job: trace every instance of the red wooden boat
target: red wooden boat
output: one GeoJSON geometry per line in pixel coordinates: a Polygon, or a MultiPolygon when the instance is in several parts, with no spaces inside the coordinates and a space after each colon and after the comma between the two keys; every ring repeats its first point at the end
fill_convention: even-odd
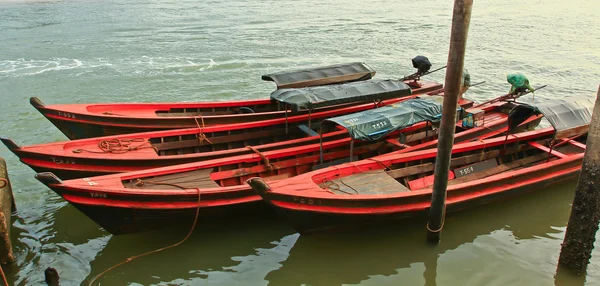
{"type": "MultiPolygon", "coordinates": [[[[251,153],[256,151],[245,146],[257,146],[257,150],[274,150],[283,146],[300,146],[314,142],[315,138],[308,138],[323,119],[353,113],[400,102],[409,99],[415,98],[418,94],[411,95],[411,88],[401,81],[375,81],[335,85],[335,92],[340,96],[331,96],[330,88],[310,91],[312,96],[317,96],[322,104],[322,98],[329,98],[329,103],[344,101],[350,96],[377,102],[358,104],[341,107],[337,103],[335,109],[320,111],[308,114],[302,114],[260,121],[235,124],[211,126],[110,136],[34,145],[21,147],[10,139],[0,138],[4,144],[26,164],[38,172],[51,172],[63,179],[77,178],[160,167],[251,153]],[[406,95],[400,98],[395,95],[406,95]]],[[[304,105],[316,105],[315,101],[295,94],[306,91],[302,89],[288,89],[286,96],[282,101],[297,109],[304,105]]],[[[330,132],[324,136],[324,140],[335,140],[344,136],[344,132],[330,132]]]]}
{"type": "MultiPolygon", "coordinates": [[[[406,124],[388,130],[387,140],[367,141],[354,140],[347,136],[320,143],[317,138],[300,146],[289,145],[283,148],[193,163],[126,173],[63,181],[50,173],[37,173],[36,178],[52,189],[108,231],[114,234],[135,232],[169,226],[179,223],[191,223],[198,208],[200,212],[200,219],[214,220],[214,215],[231,214],[239,214],[239,211],[253,212],[262,205],[260,197],[252,191],[250,187],[244,183],[246,179],[260,175],[266,180],[277,180],[304,173],[316,169],[350,160],[364,159],[395,150],[402,149],[396,152],[407,152],[436,146],[436,140],[431,141],[435,135],[430,123],[420,122],[406,127],[406,124]],[[394,139],[398,132],[404,135],[403,144],[394,139]]],[[[490,107],[485,125],[471,128],[463,128],[461,123],[457,124],[457,132],[456,141],[479,140],[499,135],[506,130],[507,115],[501,113],[504,107],[500,102],[490,107]]],[[[540,116],[532,115],[519,128],[527,128],[529,124],[536,125],[540,116]]],[[[407,113],[405,117],[416,117],[407,113]]],[[[397,105],[405,106],[408,101],[397,105]]]]}
{"type": "Polygon", "coordinates": [[[243,123],[280,119],[288,115],[289,107],[296,107],[293,111],[295,115],[308,117],[311,112],[322,112],[331,111],[373,100],[373,97],[345,97],[335,94],[335,88],[322,85],[350,83],[355,89],[362,90],[366,88],[384,88],[383,92],[377,95],[380,100],[410,95],[412,88],[412,93],[423,93],[442,88],[440,83],[411,80],[406,80],[410,88],[389,89],[390,82],[379,80],[369,80],[376,72],[362,63],[351,63],[305,70],[277,73],[263,76],[264,80],[274,81],[280,89],[273,92],[270,99],[190,103],[125,103],[103,104],[69,104],[45,105],[36,97],[30,98],[30,103],[65,134],[70,139],[77,139],[152,131],[243,123]],[[312,92],[319,93],[319,98],[326,98],[326,101],[318,100],[310,101],[299,109],[292,98],[291,106],[284,100],[291,96],[300,97],[312,92]]]}
{"type": "MultiPolygon", "coordinates": [[[[259,178],[252,178],[248,182],[270,205],[286,216],[296,230],[303,234],[326,229],[374,223],[385,223],[393,220],[426,214],[430,205],[436,149],[429,149],[410,153],[385,155],[373,159],[339,165],[268,184],[259,178]]],[[[577,177],[585,150],[585,141],[594,103],[590,100],[568,101],[559,100],[531,106],[517,106],[512,113],[526,115],[536,112],[543,112],[553,127],[475,142],[456,144],[452,152],[451,171],[448,178],[447,203],[448,211],[455,211],[507,198],[577,177]]],[[[513,121],[509,125],[514,126],[517,122],[513,121]]]]}

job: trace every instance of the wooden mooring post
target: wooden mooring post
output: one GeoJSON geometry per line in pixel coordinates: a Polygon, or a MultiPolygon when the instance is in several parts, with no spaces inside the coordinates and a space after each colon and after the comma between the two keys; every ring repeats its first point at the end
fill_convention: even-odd
{"type": "Polygon", "coordinates": [[[591,123],[587,138],[586,148],[581,171],[577,186],[570,216],[564,240],[562,245],[558,263],[560,267],[572,270],[576,273],[584,273],[591,257],[591,253],[594,247],[595,237],[599,227],[600,215],[600,100],[600,86],[599,86],[591,123]]]}
{"type": "Polygon", "coordinates": [[[14,205],[13,195],[11,185],[8,177],[8,173],[5,160],[0,157],[0,265],[6,265],[12,263],[14,260],[11,241],[10,237],[11,217],[14,205]]]}
{"type": "Polygon", "coordinates": [[[444,95],[442,117],[440,125],[440,132],[438,148],[434,173],[434,181],[431,206],[429,214],[429,220],[427,226],[427,241],[434,243],[439,242],[445,216],[445,212],[446,190],[448,182],[448,176],[455,131],[456,116],[464,64],[464,58],[471,15],[471,11],[473,0],[455,0],[454,5],[452,24],[450,43],[444,89],[444,95]]]}

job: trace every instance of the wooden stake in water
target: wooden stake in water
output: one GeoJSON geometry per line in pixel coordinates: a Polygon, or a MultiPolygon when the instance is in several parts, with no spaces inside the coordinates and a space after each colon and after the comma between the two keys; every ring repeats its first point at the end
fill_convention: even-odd
{"type": "Polygon", "coordinates": [[[10,238],[11,215],[14,210],[14,202],[12,190],[8,176],[7,168],[4,159],[0,158],[0,264],[5,265],[14,262],[14,256],[12,250],[12,246],[10,238]]]}
{"type": "Polygon", "coordinates": [[[569,220],[565,238],[561,250],[559,260],[559,266],[572,270],[577,273],[581,273],[585,272],[591,256],[600,219],[600,176],[600,85],[598,92],[586,144],[586,150],[569,220]]]}
{"type": "Polygon", "coordinates": [[[464,57],[473,1],[471,0],[455,0],[446,77],[445,76],[444,95],[442,117],[440,125],[440,134],[434,174],[434,183],[432,197],[432,202],[429,215],[427,240],[436,243],[439,241],[445,215],[445,210],[446,190],[448,182],[448,175],[455,131],[456,113],[458,102],[464,64],[464,57]]]}

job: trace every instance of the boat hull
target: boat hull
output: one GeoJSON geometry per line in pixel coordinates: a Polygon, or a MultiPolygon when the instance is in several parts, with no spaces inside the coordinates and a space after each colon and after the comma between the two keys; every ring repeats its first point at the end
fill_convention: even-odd
{"type": "MultiPolygon", "coordinates": [[[[390,154],[378,157],[376,163],[368,160],[321,170],[269,184],[264,183],[258,178],[249,179],[249,183],[262,198],[287,218],[298,232],[305,234],[328,229],[353,227],[366,224],[388,224],[393,220],[426,215],[431,203],[435,150],[430,149],[402,154],[390,154]]],[[[506,199],[539,189],[543,189],[562,181],[578,178],[586,144],[569,139],[559,139],[559,149],[552,151],[544,146],[554,139],[554,128],[547,128],[518,134],[502,138],[457,144],[453,150],[452,170],[448,182],[446,205],[448,211],[456,211],[506,199]]]]}
{"type": "MultiPolygon", "coordinates": [[[[288,208],[282,208],[275,205],[275,208],[279,215],[284,216],[294,229],[304,235],[322,231],[333,230],[348,229],[379,225],[382,226],[389,226],[394,222],[428,216],[428,208],[387,213],[353,214],[322,212],[300,211],[288,208]]],[[[499,202],[532,192],[537,191],[541,191],[558,183],[569,180],[575,179],[579,176],[580,167],[575,167],[571,166],[570,168],[550,177],[541,180],[535,179],[520,181],[518,185],[508,183],[503,186],[498,186],[497,191],[479,195],[475,198],[469,200],[456,202],[448,202],[446,211],[450,213],[479,207],[486,204],[499,202]]],[[[365,204],[365,208],[373,207],[373,205],[365,204]]],[[[407,204],[406,208],[411,208],[407,204]]],[[[280,201],[275,204],[281,203],[280,201]]]]}
{"type": "MultiPolygon", "coordinates": [[[[101,105],[87,105],[83,104],[63,105],[45,105],[37,98],[33,97],[29,101],[36,109],[70,139],[78,139],[163,130],[187,128],[192,128],[244,123],[266,121],[286,117],[285,111],[279,111],[257,112],[272,104],[268,99],[226,102],[212,102],[189,104],[114,104],[115,110],[105,108],[101,105]],[[173,108],[184,109],[228,109],[226,110],[245,108],[256,109],[257,113],[248,113],[217,115],[159,116],[160,111],[169,110],[173,108]],[[100,109],[96,112],[90,111],[100,109]]],[[[441,84],[430,82],[422,82],[420,87],[413,89],[413,94],[419,94],[441,89],[441,84]]],[[[311,112],[327,111],[339,109],[341,106],[330,106],[316,109],[311,112]]],[[[299,114],[308,118],[308,111],[301,111],[299,114]]],[[[347,106],[357,105],[362,103],[340,105],[347,106]]]]}

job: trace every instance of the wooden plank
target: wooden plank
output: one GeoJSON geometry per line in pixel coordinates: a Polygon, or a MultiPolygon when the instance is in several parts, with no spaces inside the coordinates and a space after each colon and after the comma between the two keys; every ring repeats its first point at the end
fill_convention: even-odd
{"type": "MultiPolygon", "coordinates": [[[[313,165],[312,170],[316,170],[324,168],[335,165],[344,164],[342,163],[350,162],[350,157],[347,157],[343,158],[335,160],[321,164],[317,164],[313,165]]],[[[353,156],[352,161],[357,161],[358,159],[358,157],[357,156],[353,156]]]]}
{"type": "Polygon", "coordinates": [[[421,174],[427,172],[433,171],[434,169],[434,164],[432,163],[428,163],[424,164],[418,165],[387,171],[388,175],[393,178],[397,178],[406,177],[412,175],[421,174]]]}
{"type": "MultiPolygon", "coordinates": [[[[259,131],[225,136],[213,137],[208,137],[211,143],[216,144],[226,143],[266,137],[272,137],[279,134],[285,134],[285,129],[272,129],[274,130],[259,131]]],[[[151,145],[160,151],[164,150],[184,148],[193,147],[199,146],[199,139],[194,139],[172,142],[164,142],[163,138],[161,138],[162,143],[156,143],[151,145]]],[[[209,143],[205,140],[203,144],[208,145],[209,143]]],[[[292,132],[295,133],[300,133],[298,132],[292,132]]]]}
{"type": "Polygon", "coordinates": [[[456,178],[459,178],[470,174],[474,172],[480,172],[498,166],[498,161],[494,158],[465,166],[460,167],[453,170],[454,173],[456,178]]]}
{"type": "MultiPolygon", "coordinates": [[[[456,158],[451,159],[450,167],[453,168],[479,162],[485,160],[495,158],[501,155],[501,151],[502,150],[492,150],[487,152],[468,155],[456,158]]],[[[414,175],[427,172],[434,170],[434,163],[427,163],[408,167],[404,167],[388,171],[387,172],[390,176],[397,179],[398,178],[414,175]]],[[[524,150],[523,146],[517,147],[513,146],[507,148],[502,154],[507,155],[515,153],[524,150]]]]}
{"type": "Polygon", "coordinates": [[[186,172],[172,174],[147,178],[142,178],[143,185],[137,185],[136,181],[123,182],[124,187],[135,189],[179,189],[184,188],[188,189],[201,188],[215,188],[220,186],[215,181],[210,178],[210,174],[213,169],[209,168],[207,169],[203,169],[186,172]]]}
{"type": "Polygon", "coordinates": [[[515,161],[514,161],[491,168],[481,172],[477,172],[466,175],[448,182],[448,185],[454,185],[474,180],[480,179],[497,174],[507,171],[530,164],[547,158],[547,153],[543,153],[528,157],[515,161]]]}
{"type": "Polygon", "coordinates": [[[394,138],[389,138],[385,140],[385,141],[391,144],[399,147],[403,149],[409,147],[408,145],[400,143],[398,139],[394,138]]]}
{"type": "Polygon", "coordinates": [[[531,146],[541,150],[552,155],[556,156],[560,158],[565,158],[570,157],[567,155],[562,153],[555,150],[551,150],[551,149],[536,142],[529,142],[528,144],[531,146]]]}
{"type": "Polygon", "coordinates": [[[400,192],[406,192],[410,191],[409,189],[391,177],[385,172],[364,172],[337,179],[323,183],[320,187],[326,187],[331,191],[337,194],[344,195],[367,194],[386,194],[400,192]]]}
{"type": "Polygon", "coordinates": [[[269,182],[279,180],[285,179],[290,177],[290,174],[288,173],[283,173],[285,174],[280,174],[272,176],[262,177],[262,178],[265,182],[269,182]]]}
{"type": "Polygon", "coordinates": [[[584,126],[580,126],[568,129],[563,130],[556,132],[555,137],[556,138],[567,138],[586,133],[590,130],[589,129],[590,125],[582,125],[584,126]]]}

